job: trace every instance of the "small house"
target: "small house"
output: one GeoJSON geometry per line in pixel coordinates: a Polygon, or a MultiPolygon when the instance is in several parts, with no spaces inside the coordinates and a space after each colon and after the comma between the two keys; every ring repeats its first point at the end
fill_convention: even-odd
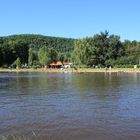
{"type": "Polygon", "coordinates": [[[61,61],[58,61],[54,62],[50,64],[50,68],[63,68],[61,67],[66,68],[70,68],[70,65],[73,63],[69,62],[64,62],[62,63],[61,61]]]}
{"type": "Polygon", "coordinates": [[[50,64],[51,69],[52,68],[61,68],[63,65],[61,61],[57,61],[50,64]]]}

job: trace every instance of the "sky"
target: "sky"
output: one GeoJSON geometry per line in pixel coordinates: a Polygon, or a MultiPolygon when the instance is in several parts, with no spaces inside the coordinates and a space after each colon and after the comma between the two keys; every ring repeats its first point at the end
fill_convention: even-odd
{"type": "Polygon", "coordinates": [[[89,36],[92,36],[97,33],[104,32],[106,29],[111,34],[119,35],[122,40],[128,39],[129,40],[135,40],[140,41],[140,0],[0,0],[0,36],[4,36],[16,34],[40,34],[50,36],[62,37],[73,38],[81,38],[89,36]]]}

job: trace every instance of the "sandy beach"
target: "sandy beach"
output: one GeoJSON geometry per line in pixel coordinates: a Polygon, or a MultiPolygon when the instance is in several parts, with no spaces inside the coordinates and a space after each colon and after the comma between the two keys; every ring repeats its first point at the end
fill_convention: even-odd
{"type": "Polygon", "coordinates": [[[39,72],[54,73],[81,73],[96,72],[114,72],[112,73],[117,72],[138,72],[136,73],[140,72],[140,68],[117,68],[107,69],[107,70],[104,68],[79,68],[76,70],[72,68],[66,69],[43,69],[45,68],[34,69],[30,68],[32,69],[2,69],[1,67],[0,72],[1,73],[7,73],[11,72],[9,73],[14,72],[12,73],[21,72],[39,72]]]}

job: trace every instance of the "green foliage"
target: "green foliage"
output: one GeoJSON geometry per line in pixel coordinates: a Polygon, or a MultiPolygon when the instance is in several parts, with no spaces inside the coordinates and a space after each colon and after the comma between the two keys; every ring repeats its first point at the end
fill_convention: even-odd
{"type": "Polygon", "coordinates": [[[0,66],[7,67],[13,65],[14,67],[15,63],[14,63],[17,59],[19,59],[21,64],[23,65],[28,63],[29,66],[38,67],[39,64],[43,65],[47,65],[52,62],[55,61],[60,61],[62,62],[67,61],[71,61],[76,65],[82,67],[87,67],[98,66],[103,67],[107,66],[122,67],[128,66],[130,67],[132,66],[140,63],[140,42],[127,40],[123,42],[120,41],[120,37],[116,35],[111,35],[106,31],[95,35],[92,37],[90,37],[82,39],[61,38],[57,37],[52,37],[37,35],[27,35],[29,34],[21,35],[17,35],[5,37],[0,37],[0,66]]]}
{"type": "Polygon", "coordinates": [[[57,53],[54,49],[45,47],[41,48],[40,47],[38,54],[38,56],[40,64],[46,66],[44,65],[48,65],[52,62],[57,61],[57,53]]]}
{"type": "Polygon", "coordinates": [[[79,40],[75,42],[75,47],[72,55],[72,59],[75,65],[87,65],[88,58],[87,58],[89,55],[89,45],[85,39],[83,40],[79,40]]]}
{"type": "Polygon", "coordinates": [[[38,54],[39,61],[41,65],[47,65],[49,60],[48,59],[47,48],[45,47],[41,48],[40,47],[38,54]]]}
{"type": "Polygon", "coordinates": [[[20,68],[21,66],[21,61],[19,57],[18,57],[15,62],[17,68],[20,68]]]}
{"type": "Polygon", "coordinates": [[[73,59],[74,64],[79,65],[85,65],[89,66],[98,65],[104,66],[109,65],[113,65],[112,61],[116,60],[117,59],[124,54],[124,49],[119,36],[111,35],[109,36],[108,32],[106,30],[105,33],[103,33],[97,34],[93,37],[88,38],[76,41],[74,49],[72,56],[72,61],[73,59]]]}
{"type": "Polygon", "coordinates": [[[26,34],[28,35],[17,35],[5,37],[1,37],[0,40],[0,66],[7,65],[11,65],[18,57],[21,59],[21,63],[23,64],[27,63],[31,66],[33,65],[34,61],[38,61],[38,53],[39,49],[45,46],[47,46],[47,48],[51,48],[57,52],[62,53],[63,53],[65,57],[65,61],[66,59],[70,59],[72,50],[73,50],[74,39],[61,38],[57,37],[52,37],[37,35],[30,35],[26,34]]]}
{"type": "Polygon", "coordinates": [[[31,48],[29,49],[28,58],[28,65],[31,66],[33,65],[33,49],[31,48]]]}
{"type": "Polygon", "coordinates": [[[19,41],[26,42],[30,48],[32,48],[38,50],[38,49],[43,47],[44,46],[48,46],[46,47],[52,48],[59,52],[72,52],[73,48],[74,42],[75,39],[68,38],[52,37],[39,35],[25,34],[23,35],[17,35],[5,37],[3,38],[4,42],[6,42],[13,41],[11,42],[19,41]]]}
{"type": "Polygon", "coordinates": [[[96,50],[95,46],[89,44],[88,39],[81,39],[83,40],[79,40],[75,41],[75,45],[74,50],[72,54],[72,60],[75,65],[79,65],[80,66],[84,65],[89,66],[89,65],[91,66],[95,63],[96,59],[96,58],[95,54],[96,50]]]}

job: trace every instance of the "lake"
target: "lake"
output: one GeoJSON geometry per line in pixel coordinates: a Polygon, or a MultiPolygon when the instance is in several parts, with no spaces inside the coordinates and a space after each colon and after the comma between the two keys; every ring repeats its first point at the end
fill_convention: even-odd
{"type": "Polygon", "coordinates": [[[140,140],[140,74],[136,73],[83,73],[79,74],[63,73],[1,73],[0,76],[0,136],[15,135],[24,136],[28,138],[34,139],[32,135],[34,134],[37,140],[140,140]]]}

